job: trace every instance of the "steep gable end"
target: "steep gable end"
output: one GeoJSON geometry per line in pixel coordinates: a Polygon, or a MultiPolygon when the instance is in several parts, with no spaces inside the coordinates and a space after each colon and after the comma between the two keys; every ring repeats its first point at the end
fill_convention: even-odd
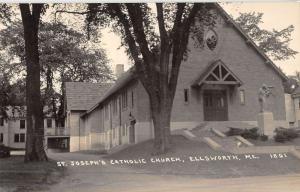
{"type": "Polygon", "coordinates": [[[238,25],[229,15],[218,3],[214,3],[217,10],[224,18],[226,22],[227,23],[229,24],[242,36],[246,43],[253,47],[253,48],[258,54],[260,56],[265,60],[265,64],[270,66],[275,72],[277,74],[281,77],[283,81],[287,81],[288,79],[288,78],[273,62],[255,43],[254,42],[238,25]]]}
{"type": "Polygon", "coordinates": [[[108,83],[97,83],[77,82],[66,82],[65,86],[66,100],[66,104],[67,110],[87,110],[91,108],[92,106],[96,104],[103,95],[112,84],[108,83]]]}

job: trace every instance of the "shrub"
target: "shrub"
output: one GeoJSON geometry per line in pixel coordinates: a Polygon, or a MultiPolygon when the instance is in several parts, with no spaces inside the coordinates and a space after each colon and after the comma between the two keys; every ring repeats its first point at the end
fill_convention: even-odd
{"type": "Polygon", "coordinates": [[[299,137],[299,135],[295,129],[288,129],[280,127],[278,128],[276,128],[275,131],[276,135],[275,133],[274,140],[277,142],[283,142],[292,140],[298,137],[299,137]]]}
{"type": "Polygon", "coordinates": [[[243,133],[240,135],[246,139],[254,139],[254,140],[258,139],[259,135],[257,132],[258,130],[258,128],[253,128],[249,129],[245,129],[243,133]]]}
{"type": "Polygon", "coordinates": [[[236,128],[232,128],[231,126],[230,130],[225,133],[227,136],[232,136],[241,135],[244,131],[244,129],[236,128]]]}
{"type": "Polygon", "coordinates": [[[257,134],[258,128],[245,129],[235,128],[230,128],[230,130],[225,133],[228,136],[234,136],[239,135],[245,138],[246,139],[257,139],[259,136],[258,132],[257,134]]]}

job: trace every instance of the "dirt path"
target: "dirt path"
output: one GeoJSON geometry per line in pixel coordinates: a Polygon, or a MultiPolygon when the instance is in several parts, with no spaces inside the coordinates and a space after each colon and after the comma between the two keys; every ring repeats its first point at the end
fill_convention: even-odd
{"type": "MultiPolygon", "coordinates": [[[[81,166],[77,167],[73,166],[68,166],[68,175],[58,184],[51,187],[51,192],[55,192],[59,191],[64,192],[106,192],[104,191],[110,192],[119,191],[126,192],[165,191],[182,192],[187,191],[224,192],[284,192],[282,191],[296,192],[300,192],[300,175],[271,176],[257,177],[250,177],[218,179],[204,179],[197,176],[162,175],[147,174],[123,167],[122,168],[110,165],[100,166],[81,166]]],[[[101,160],[101,156],[97,155],[92,155],[72,153],[56,153],[49,156],[59,161],[64,161],[68,162],[74,160],[101,160]]]]}

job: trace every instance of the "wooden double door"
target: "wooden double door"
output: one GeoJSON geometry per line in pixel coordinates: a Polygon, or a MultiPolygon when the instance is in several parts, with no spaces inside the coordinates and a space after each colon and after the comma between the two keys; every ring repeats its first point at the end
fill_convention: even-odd
{"type": "Polygon", "coordinates": [[[203,98],[204,120],[207,121],[227,121],[228,119],[228,107],[226,90],[204,90],[203,94],[203,98]]]}

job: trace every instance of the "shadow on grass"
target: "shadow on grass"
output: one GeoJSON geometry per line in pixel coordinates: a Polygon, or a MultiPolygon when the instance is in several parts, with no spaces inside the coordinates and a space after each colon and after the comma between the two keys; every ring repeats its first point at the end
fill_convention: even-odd
{"type": "Polygon", "coordinates": [[[48,162],[34,162],[24,163],[24,156],[12,156],[8,158],[4,158],[0,159],[0,191],[12,191],[17,192],[42,191],[48,189],[52,185],[59,182],[65,175],[65,169],[61,168],[62,167],[57,167],[56,162],[50,159],[48,162]]]}
{"type": "Polygon", "coordinates": [[[208,147],[208,145],[200,141],[194,141],[188,140],[182,136],[172,136],[172,149],[165,154],[161,155],[153,155],[153,141],[151,140],[147,141],[131,146],[116,153],[103,157],[109,161],[113,160],[130,160],[145,159],[146,163],[130,164],[115,163],[115,166],[124,167],[124,166],[142,173],[165,175],[184,175],[197,176],[203,178],[228,178],[252,176],[282,175],[289,174],[300,173],[300,161],[289,153],[285,159],[270,159],[270,154],[256,154],[260,157],[254,160],[246,159],[244,155],[238,155],[238,160],[214,160],[208,161],[204,160],[207,157],[215,157],[230,156],[234,155],[227,152],[219,151],[215,151],[208,147]],[[170,162],[161,162],[171,157],[180,158],[182,161],[170,162]],[[202,160],[194,161],[190,159],[196,159],[196,158],[202,160]]]}

